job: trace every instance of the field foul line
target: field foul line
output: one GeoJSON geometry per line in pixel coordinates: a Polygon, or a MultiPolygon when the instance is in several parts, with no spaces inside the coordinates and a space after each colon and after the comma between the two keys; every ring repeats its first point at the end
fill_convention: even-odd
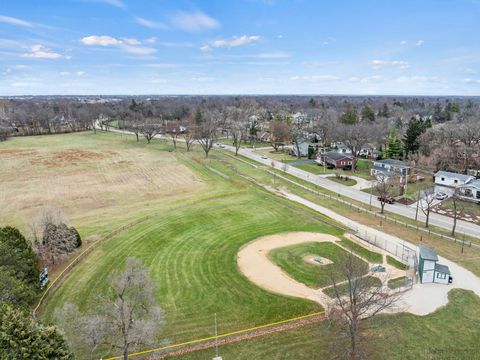
{"type": "MultiPolygon", "coordinates": [[[[326,312],[324,311],[314,313],[297,317],[279,321],[250,328],[239,330],[227,333],[189,341],[185,342],[152,349],[142,351],[134,353],[128,354],[128,357],[138,356],[159,351],[166,350],[199,343],[207,341],[214,340],[231,336],[253,331],[291,322],[305,319],[324,314],[326,312]]],[[[123,358],[123,356],[116,356],[112,357],[106,358],[103,360],[114,360],[123,358]]]]}

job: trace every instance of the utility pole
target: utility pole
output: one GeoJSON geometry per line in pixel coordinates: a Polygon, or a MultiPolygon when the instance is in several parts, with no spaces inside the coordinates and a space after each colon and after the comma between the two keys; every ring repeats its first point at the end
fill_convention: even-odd
{"type": "Polygon", "coordinates": [[[417,199],[416,210],[415,221],[417,221],[418,217],[419,204],[420,198],[420,188],[418,191],[417,199]]]}
{"type": "Polygon", "coordinates": [[[222,360],[222,357],[218,355],[218,337],[217,320],[217,316],[215,312],[214,316],[215,328],[215,358],[214,356],[213,360],[222,360]]]}

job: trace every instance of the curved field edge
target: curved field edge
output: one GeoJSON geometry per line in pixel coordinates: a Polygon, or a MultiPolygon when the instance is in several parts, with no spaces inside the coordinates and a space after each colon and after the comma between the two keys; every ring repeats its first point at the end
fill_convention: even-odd
{"type": "Polygon", "coordinates": [[[340,235],[339,231],[323,223],[314,216],[302,210],[282,205],[272,200],[271,196],[259,196],[252,192],[243,192],[162,214],[124,232],[100,245],[72,271],[69,277],[45,303],[43,318],[47,321],[53,321],[53,311],[67,302],[75,303],[84,311],[95,305],[97,295],[104,293],[111,273],[123,266],[126,257],[133,256],[139,259],[148,267],[157,286],[156,294],[159,302],[165,311],[167,322],[160,339],[175,342],[211,335],[213,318],[216,312],[220,331],[224,332],[257,325],[318,311],[319,305],[302,299],[282,297],[260,289],[246,279],[237,268],[236,257],[241,246],[258,237],[282,232],[299,231],[319,232],[340,235]]]}
{"type": "MultiPolygon", "coordinates": [[[[376,353],[370,358],[374,360],[389,359],[397,360],[434,359],[451,359],[468,360],[478,358],[478,340],[480,336],[480,329],[478,325],[480,318],[480,298],[472,292],[458,289],[452,289],[449,294],[449,301],[447,305],[426,316],[418,316],[406,313],[401,313],[393,315],[382,315],[374,322],[369,322],[374,333],[372,345],[376,353]],[[452,334],[462,334],[462,336],[452,336],[452,334]]],[[[219,354],[225,359],[247,360],[252,359],[323,359],[332,358],[333,341],[328,322],[323,322],[275,334],[269,336],[232,344],[224,345],[219,348],[219,354]]],[[[180,360],[208,359],[214,357],[215,349],[206,349],[174,358],[180,360]]]]}

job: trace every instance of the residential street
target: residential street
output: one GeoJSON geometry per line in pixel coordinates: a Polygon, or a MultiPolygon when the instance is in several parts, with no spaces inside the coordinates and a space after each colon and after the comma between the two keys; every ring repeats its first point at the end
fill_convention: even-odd
{"type": "MultiPolygon", "coordinates": [[[[364,192],[357,189],[334,182],[320,176],[312,174],[306,171],[288,165],[286,169],[287,173],[345,197],[367,204],[371,201],[374,206],[381,207],[375,196],[371,199],[370,194],[364,192]]],[[[272,166],[272,162],[276,169],[284,169],[284,163],[270,159],[262,159],[261,155],[255,153],[253,149],[241,148],[238,153],[243,156],[261,163],[267,166],[272,166]]],[[[411,207],[400,204],[385,204],[385,210],[411,219],[415,219],[416,209],[411,207]]],[[[475,237],[480,237],[480,226],[478,225],[459,220],[457,223],[457,234],[463,234],[475,237]]],[[[453,219],[439,214],[431,213],[429,223],[434,226],[442,228],[446,230],[452,230],[453,219]]],[[[425,216],[419,208],[418,215],[418,221],[425,221],[425,216]]],[[[224,149],[235,151],[234,147],[225,145],[224,149]]]]}

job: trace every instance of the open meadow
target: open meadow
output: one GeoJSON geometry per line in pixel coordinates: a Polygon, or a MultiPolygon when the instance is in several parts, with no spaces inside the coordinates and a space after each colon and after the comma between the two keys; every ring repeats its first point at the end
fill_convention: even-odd
{"type": "MultiPolygon", "coordinates": [[[[61,208],[70,223],[78,228],[82,236],[104,235],[116,228],[148,214],[152,217],[101,243],[76,266],[42,306],[40,316],[45,322],[55,322],[54,313],[66,303],[76,303],[83,312],[95,307],[98,297],[105,293],[111,272],[122,267],[127,257],[136,257],[147,267],[157,287],[155,295],[165,314],[165,321],[157,344],[171,344],[213,335],[214,314],[217,314],[219,334],[320,311],[320,305],[307,300],[273,294],[254,285],[238,269],[236,258],[241,247],[262,236],[295,231],[315,232],[341,236],[343,231],[326,222],[324,216],[273,196],[248,182],[236,174],[240,171],[265,182],[274,180],[262,172],[221,152],[213,151],[206,161],[198,147],[187,153],[182,145],[174,152],[170,142],[156,140],[148,146],[143,139],[138,143],[132,137],[101,133],[81,133],[68,135],[17,138],[0,145],[3,172],[1,176],[9,190],[2,189],[2,204],[15,206],[18,217],[8,217],[4,211],[0,218],[2,223],[12,223],[27,230],[28,220],[44,205],[61,208]],[[40,158],[56,159],[59,154],[97,154],[75,158],[56,167],[40,158]],[[14,147],[30,154],[12,157],[6,154],[14,147]],[[12,191],[21,192],[18,199],[11,195],[12,191]],[[16,168],[20,174],[17,181],[15,173],[16,168]]],[[[375,346],[387,352],[390,358],[418,358],[430,351],[437,338],[448,351],[449,339],[442,331],[444,321],[448,321],[448,327],[462,329],[471,335],[461,338],[461,345],[467,348],[476,346],[479,299],[465,291],[455,291],[447,307],[425,317],[404,314],[388,315],[393,327],[384,327],[375,346]],[[423,325],[433,330],[416,342],[423,325]],[[392,342],[393,332],[397,340],[392,342]],[[398,351],[405,345],[406,351],[398,351]]],[[[222,347],[223,359],[245,359],[255,357],[270,359],[314,358],[328,354],[330,331],[327,323],[323,323],[222,347]]],[[[204,359],[213,357],[213,349],[179,357],[187,359],[204,359]]],[[[95,357],[113,355],[110,349],[99,348],[95,357]]],[[[78,358],[88,358],[87,354],[78,354],[78,358]]],[[[316,254],[313,248],[304,252],[316,254]]]]}

